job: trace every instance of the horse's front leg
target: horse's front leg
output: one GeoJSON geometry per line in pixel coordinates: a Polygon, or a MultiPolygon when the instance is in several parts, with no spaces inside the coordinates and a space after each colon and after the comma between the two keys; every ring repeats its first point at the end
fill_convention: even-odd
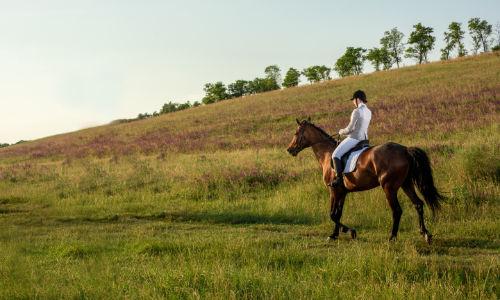
{"type": "Polygon", "coordinates": [[[338,209],[335,204],[335,199],[331,200],[330,217],[333,222],[333,230],[332,234],[327,238],[330,240],[335,240],[338,238],[341,226],[339,222],[340,218],[338,217],[339,213],[338,214],[338,209]]]}
{"type": "Polygon", "coordinates": [[[337,239],[341,230],[344,233],[350,232],[351,238],[355,239],[357,234],[355,230],[341,223],[340,220],[341,218],[346,195],[347,193],[343,191],[332,191],[330,198],[330,217],[334,224],[333,232],[328,239],[333,240],[337,239]]]}

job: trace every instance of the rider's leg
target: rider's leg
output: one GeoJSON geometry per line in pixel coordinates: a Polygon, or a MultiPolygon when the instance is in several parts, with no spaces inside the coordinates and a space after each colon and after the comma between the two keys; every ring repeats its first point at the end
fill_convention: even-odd
{"type": "Polygon", "coordinates": [[[329,185],[334,187],[338,185],[343,183],[343,172],[342,168],[341,161],[342,156],[355,146],[356,146],[359,141],[356,139],[352,139],[354,138],[347,137],[340,143],[334,151],[332,155],[332,159],[333,159],[336,176],[336,178],[332,181],[333,182],[329,185]]]}
{"type": "Polygon", "coordinates": [[[336,176],[332,182],[331,181],[330,186],[335,187],[341,185],[343,182],[343,173],[341,160],[339,158],[333,157],[333,163],[335,171],[336,176]]]}

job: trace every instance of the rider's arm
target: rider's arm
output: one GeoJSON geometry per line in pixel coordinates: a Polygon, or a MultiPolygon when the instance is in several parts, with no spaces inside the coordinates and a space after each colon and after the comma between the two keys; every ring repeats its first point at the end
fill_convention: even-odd
{"type": "Polygon", "coordinates": [[[355,126],[359,118],[359,113],[358,109],[354,109],[351,115],[350,122],[346,128],[339,130],[339,134],[342,135],[347,135],[353,132],[355,128],[355,126]]]}

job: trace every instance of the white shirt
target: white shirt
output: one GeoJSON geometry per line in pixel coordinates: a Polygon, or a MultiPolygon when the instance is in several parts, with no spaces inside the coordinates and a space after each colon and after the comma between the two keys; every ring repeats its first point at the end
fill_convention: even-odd
{"type": "Polygon", "coordinates": [[[368,129],[371,119],[372,113],[364,103],[360,103],[356,109],[354,109],[351,115],[350,122],[346,128],[339,130],[339,135],[346,135],[351,138],[358,140],[363,140],[368,139],[368,129]]]}

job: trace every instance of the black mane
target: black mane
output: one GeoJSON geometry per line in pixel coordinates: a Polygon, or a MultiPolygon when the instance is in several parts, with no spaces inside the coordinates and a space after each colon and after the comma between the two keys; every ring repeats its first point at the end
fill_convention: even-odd
{"type": "Polygon", "coordinates": [[[305,120],[305,124],[308,124],[312,126],[316,129],[329,141],[336,145],[338,144],[337,140],[334,138],[323,129],[312,123],[305,120]]]}

